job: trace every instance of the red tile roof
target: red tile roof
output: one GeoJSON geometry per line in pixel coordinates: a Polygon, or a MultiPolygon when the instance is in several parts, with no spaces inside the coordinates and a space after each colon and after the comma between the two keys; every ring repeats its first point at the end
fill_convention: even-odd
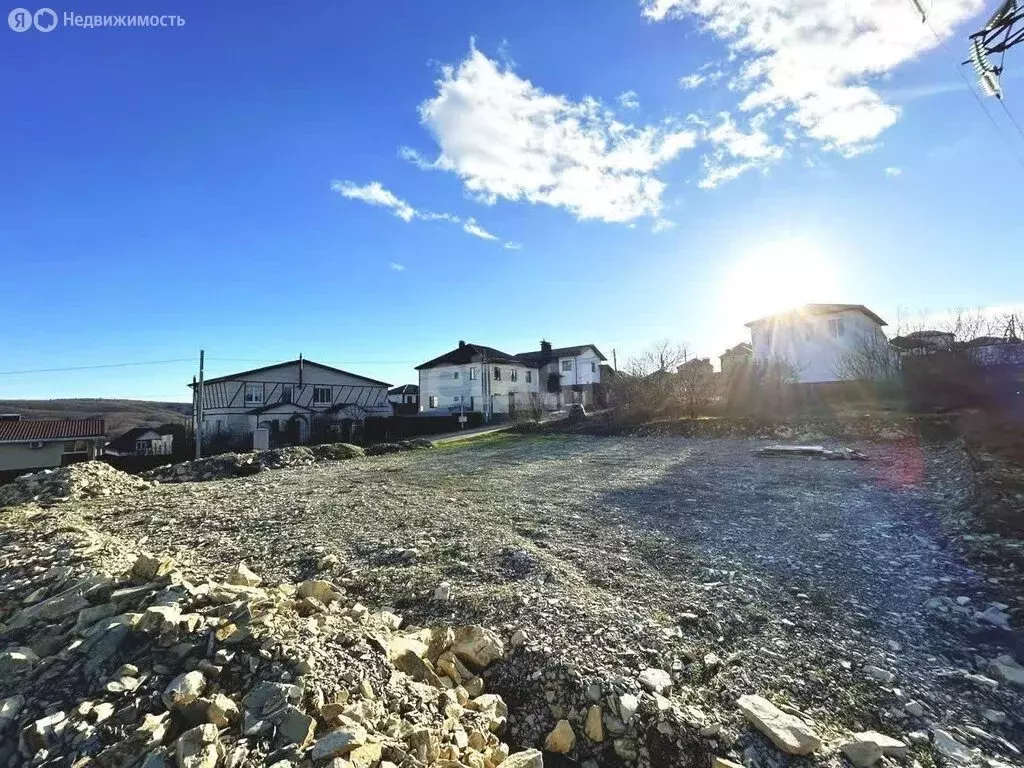
{"type": "Polygon", "coordinates": [[[104,419],[41,419],[39,420],[24,420],[12,421],[0,420],[0,442],[19,442],[69,440],[105,437],[104,419]]]}

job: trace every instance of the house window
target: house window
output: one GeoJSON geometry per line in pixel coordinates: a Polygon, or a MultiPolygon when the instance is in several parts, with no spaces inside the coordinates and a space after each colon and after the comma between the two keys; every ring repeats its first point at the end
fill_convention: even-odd
{"type": "Polygon", "coordinates": [[[454,396],[453,397],[453,403],[457,403],[461,402],[461,396],[457,395],[456,395],[454,396]]]}
{"type": "Polygon", "coordinates": [[[500,368],[496,367],[493,369],[494,373],[494,380],[499,381],[502,379],[501,370],[500,368]]]}
{"type": "Polygon", "coordinates": [[[457,370],[455,370],[453,374],[453,378],[454,380],[458,380],[459,378],[459,373],[461,373],[457,370]]]}
{"type": "Polygon", "coordinates": [[[515,382],[519,381],[518,380],[518,370],[513,368],[510,372],[510,381],[515,382]]]}
{"type": "Polygon", "coordinates": [[[434,409],[438,407],[438,396],[429,396],[429,408],[434,409]]]}
{"type": "Polygon", "coordinates": [[[470,380],[476,380],[478,376],[478,371],[477,367],[471,367],[470,370],[470,380]]]}
{"type": "Polygon", "coordinates": [[[566,360],[561,362],[561,371],[572,371],[573,367],[573,362],[570,360],[566,360]]]}
{"type": "Polygon", "coordinates": [[[283,384],[282,387],[281,403],[291,403],[292,401],[293,388],[291,384],[283,384]]]}
{"type": "Polygon", "coordinates": [[[531,384],[532,380],[532,371],[528,370],[526,372],[526,382],[531,384]]]}
{"type": "Polygon", "coordinates": [[[263,403],[264,393],[264,385],[261,383],[245,383],[245,405],[259,405],[263,403]]]}
{"type": "Polygon", "coordinates": [[[844,320],[841,318],[833,318],[829,320],[829,329],[831,337],[840,337],[845,335],[844,320]]]}
{"type": "Polygon", "coordinates": [[[332,397],[330,386],[315,386],[313,392],[313,405],[330,405],[332,397]]]}
{"type": "Polygon", "coordinates": [[[590,362],[591,373],[596,373],[597,367],[595,362],[590,362]]]}
{"type": "Polygon", "coordinates": [[[79,440],[77,441],[68,441],[64,443],[63,453],[80,453],[88,451],[88,441],[79,440]]]}

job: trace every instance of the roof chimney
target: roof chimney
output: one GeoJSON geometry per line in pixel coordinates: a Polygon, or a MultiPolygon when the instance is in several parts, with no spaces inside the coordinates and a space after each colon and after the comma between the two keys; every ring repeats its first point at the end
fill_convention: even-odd
{"type": "Polygon", "coordinates": [[[540,345],[541,352],[545,354],[550,354],[552,349],[551,343],[545,340],[541,340],[540,345]]]}
{"type": "Polygon", "coordinates": [[[460,349],[464,347],[465,347],[465,341],[463,340],[459,340],[458,345],[460,349]]]}

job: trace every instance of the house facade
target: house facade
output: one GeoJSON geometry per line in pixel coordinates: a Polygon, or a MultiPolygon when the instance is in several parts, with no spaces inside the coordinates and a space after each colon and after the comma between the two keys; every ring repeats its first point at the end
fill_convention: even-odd
{"type": "Polygon", "coordinates": [[[882,328],[887,323],[864,305],[844,304],[809,304],[789,311],[757,319],[745,325],[750,328],[754,362],[760,364],[777,360],[788,362],[794,369],[798,382],[808,384],[841,381],[849,377],[843,374],[844,360],[866,344],[887,343],[882,328]]]}
{"type": "Polygon", "coordinates": [[[753,347],[745,341],[729,349],[723,354],[719,356],[721,373],[727,376],[735,371],[749,366],[753,359],[753,347]]]}
{"type": "Polygon", "coordinates": [[[557,348],[543,340],[538,351],[512,354],[490,347],[460,341],[456,348],[417,367],[419,377],[420,411],[475,411],[487,414],[507,414],[521,408],[555,410],[571,403],[593,404],[600,394],[601,363],[606,359],[594,345],[557,348]]]}
{"type": "Polygon", "coordinates": [[[406,384],[389,390],[387,398],[391,404],[395,414],[407,414],[419,412],[419,387],[414,384],[406,384]]]}
{"type": "MultiPolygon", "coordinates": [[[[204,382],[201,432],[204,437],[221,436],[234,439],[249,437],[259,428],[268,430],[271,436],[286,442],[305,443],[322,431],[342,437],[350,436],[353,424],[371,416],[391,416],[392,409],[387,397],[389,384],[301,358],[296,360],[210,379],[204,382]]],[[[194,403],[198,397],[198,385],[192,383],[194,403]]]]}
{"type": "Polygon", "coordinates": [[[169,433],[163,434],[157,429],[145,427],[131,429],[106,444],[104,451],[105,455],[120,456],[153,456],[170,455],[173,450],[173,434],[169,433]]]}
{"type": "Polygon", "coordinates": [[[0,421],[0,473],[28,472],[96,458],[106,439],[104,421],[100,419],[21,419],[15,415],[5,415],[0,421]]]}

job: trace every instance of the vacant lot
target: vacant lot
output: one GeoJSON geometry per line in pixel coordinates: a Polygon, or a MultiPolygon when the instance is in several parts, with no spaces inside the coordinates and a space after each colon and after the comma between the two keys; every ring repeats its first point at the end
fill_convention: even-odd
{"type": "Polygon", "coordinates": [[[325,553],[337,554],[351,579],[351,589],[367,604],[395,606],[409,621],[479,621],[510,633],[523,628],[532,640],[526,650],[488,674],[510,704],[510,741],[535,746],[559,716],[579,713],[589,680],[631,679],[646,666],[672,670],[680,681],[674,699],[723,724],[717,739],[731,740],[755,760],[766,745],[741,727],[733,703],[740,694],[758,692],[811,718],[828,737],[873,728],[912,741],[936,727],[950,730],[964,742],[1016,764],[1023,741],[1021,688],[990,677],[989,660],[1020,646],[1012,631],[974,617],[997,600],[1018,620],[1023,603],[1013,584],[969,568],[941,535],[930,477],[948,472],[941,456],[914,444],[864,445],[871,462],[756,458],[757,441],[715,439],[546,437],[485,439],[476,444],[272,472],[235,480],[163,486],[133,498],[78,504],[76,510],[98,528],[173,554],[185,564],[221,572],[241,559],[267,577],[297,579],[309,576],[325,553]],[[451,601],[432,600],[441,581],[451,584],[451,601]]]}

